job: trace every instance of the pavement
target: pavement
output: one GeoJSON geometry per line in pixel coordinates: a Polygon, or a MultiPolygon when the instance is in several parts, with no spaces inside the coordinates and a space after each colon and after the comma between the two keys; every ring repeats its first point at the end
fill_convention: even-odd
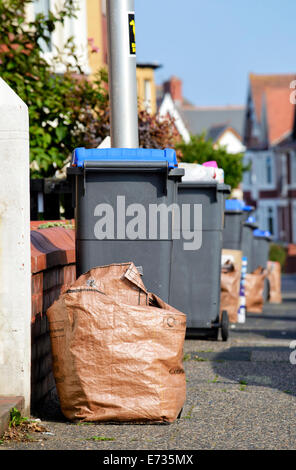
{"type": "Polygon", "coordinates": [[[296,448],[296,366],[290,362],[290,356],[293,351],[289,346],[292,340],[296,340],[296,276],[283,276],[283,303],[279,305],[265,304],[263,314],[248,314],[246,323],[231,329],[228,342],[186,339],[184,350],[184,362],[187,384],[187,396],[181,418],[169,425],[149,425],[69,423],[61,414],[57,401],[51,402],[51,408],[45,409],[42,423],[47,429],[47,434],[40,434],[29,442],[3,442],[0,449],[13,450],[21,449],[80,450],[92,449],[99,450],[184,450],[241,449],[292,450],[296,448]]]}

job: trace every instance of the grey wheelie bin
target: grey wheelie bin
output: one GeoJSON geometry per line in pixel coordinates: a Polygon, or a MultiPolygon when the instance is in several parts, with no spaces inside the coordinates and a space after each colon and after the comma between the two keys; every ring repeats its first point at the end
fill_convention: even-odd
{"type": "Polygon", "coordinates": [[[223,248],[227,249],[238,250],[242,250],[242,239],[243,225],[245,221],[254,208],[251,206],[245,205],[243,201],[234,199],[227,199],[225,202],[225,218],[223,234],[223,248]]]}
{"type": "MultiPolygon", "coordinates": [[[[272,239],[270,232],[257,229],[253,231],[253,241],[252,264],[252,272],[259,267],[266,269],[267,267],[267,262],[269,257],[269,253],[270,243],[272,239]]],[[[269,285],[267,277],[265,279],[263,296],[265,303],[268,299],[269,295],[269,285]]]]}
{"type": "Polygon", "coordinates": [[[177,182],[181,180],[184,170],[178,169],[175,151],[171,149],[162,150],[140,149],[93,149],[77,148],[73,153],[72,164],[67,173],[74,176],[75,184],[76,256],[77,264],[77,276],[94,267],[116,263],[132,262],[142,270],[143,281],[147,289],[160,297],[167,302],[169,294],[172,242],[172,212],[166,209],[177,200],[177,182]]]}
{"type": "Polygon", "coordinates": [[[171,271],[171,279],[169,304],[187,314],[187,337],[206,336],[217,340],[220,327],[223,340],[227,340],[228,334],[228,315],[225,310],[220,319],[221,262],[223,221],[225,198],[230,192],[230,187],[213,181],[214,182],[183,182],[178,184],[178,203],[182,210],[182,219],[181,230],[174,232],[174,238],[171,271]],[[188,217],[189,211],[190,207],[190,221],[188,217]]]}
{"type": "Polygon", "coordinates": [[[254,216],[249,216],[247,220],[243,223],[242,234],[242,245],[241,250],[242,248],[243,255],[247,260],[247,273],[251,273],[254,271],[253,264],[254,237],[253,234],[254,230],[258,228],[258,224],[257,224],[254,216]]]}

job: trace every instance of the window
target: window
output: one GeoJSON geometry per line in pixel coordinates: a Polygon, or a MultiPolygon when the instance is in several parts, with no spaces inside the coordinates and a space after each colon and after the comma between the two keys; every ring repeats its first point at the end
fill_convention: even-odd
{"type": "MultiPolygon", "coordinates": [[[[39,14],[43,14],[45,17],[48,16],[50,9],[50,0],[34,0],[34,10],[35,16],[39,14]]],[[[52,50],[52,46],[51,41],[48,43],[42,39],[40,41],[40,47],[42,48],[43,52],[48,52],[52,50]]]]}
{"type": "Polygon", "coordinates": [[[293,201],[292,210],[292,221],[293,239],[293,243],[296,243],[296,201],[293,201]]]}
{"type": "Polygon", "coordinates": [[[266,159],[266,180],[267,184],[271,184],[272,182],[272,160],[270,156],[269,155],[266,159]]]}
{"type": "Polygon", "coordinates": [[[274,214],[273,209],[272,207],[268,207],[267,220],[267,224],[268,230],[273,236],[274,232],[274,214]]]}
{"type": "Polygon", "coordinates": [[[251,186],[253,181],[253,177],[252,166],[253,163],[251,158],[247,163],[247,164],[249,167],[249,171],[247,173],[247,184],[251,186]]]}
{"type": "Polygon", "coordinates": [[[296,153],[294,152],[290,152],[290,167],[291,171],[290,175],[290,183],[292,186],[292,187],[296,186],[296,153]]]}

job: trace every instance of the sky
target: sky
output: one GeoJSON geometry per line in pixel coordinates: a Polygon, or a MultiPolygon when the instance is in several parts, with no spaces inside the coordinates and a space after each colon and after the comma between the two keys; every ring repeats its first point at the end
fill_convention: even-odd
{"type": "Polygon", "coordinates": [[[195,105],[204,106],[227,105],[244,105],[246,100],[249,73],[275,74],[296,72],[296,0],[135,0],[137,62],[157,62],[163,66],[155,72],[156,83],[160,84],[174,74],[183,80],[183,96],[195,105]]]}

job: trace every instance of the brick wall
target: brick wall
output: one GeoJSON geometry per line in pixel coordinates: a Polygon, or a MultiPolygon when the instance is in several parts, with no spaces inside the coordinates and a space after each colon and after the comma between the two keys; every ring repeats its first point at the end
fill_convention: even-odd
{"type": "Polygon", "coordinates": [[[296,245],[294,244],[289,244],[287,248],[287,256],[285,268],[284,272],[288,274],[295,274],[296,272],[296,245]]]}
{"type": "Polygon", "coordinates": [[[74,230],[57,227],[42,229],[37,228],[40,223],[31,223],[31,260],[32,282],[32,312],[31,335],[32,353],[31,364],[31,413],[40,414],[45,402],[56,394],[55,383],[52,370],[51,349],[48,323],[46,315],[46,312],[50,305],[58,298],[62,288],[69,286],[76,278],[75,255],[75,237],[74,230]]]}

